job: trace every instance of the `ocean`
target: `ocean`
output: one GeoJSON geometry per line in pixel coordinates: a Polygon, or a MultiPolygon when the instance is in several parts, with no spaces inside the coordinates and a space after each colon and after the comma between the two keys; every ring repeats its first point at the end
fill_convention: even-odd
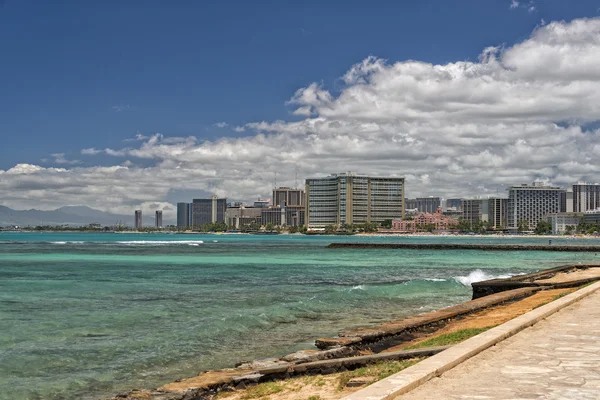
{"type": "MultiPolygon", "coordinates": [[[[403,250],[397,249],[325,249],[326,244],[343,241],[390,242],[547,243],[547,239],[519,237],[498,238],[480,237],[347,237],[284,235],[194,235],[87,233],[4,233],[0,233],[0,400],[43,399],[100,399],[135,387],[153,387],[209,369],[229,367],[241,361],[287,354],[302,349],[312,349],[317,337],[337,335],[338,331],[431,311],[471,299],[470,282],[518,274],[569,263],[595,261],[595,253],[403,250]]],[[[600,244],[600,240],[553,239],[553,244],[600,244]]]]}

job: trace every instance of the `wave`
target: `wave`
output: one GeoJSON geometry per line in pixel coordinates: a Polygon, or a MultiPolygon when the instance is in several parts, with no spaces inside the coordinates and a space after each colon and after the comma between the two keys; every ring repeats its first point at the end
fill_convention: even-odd
{"type": "Polygon", "coordinates": [[[494,279],[505,279],[515,275],[508,274],[494,275],[487,273],[480,269],[476,269],[478,270],[471,271],[468,275],[464,276],[458,276],[454,277],[455,280],[465,286],[471,286],[472,283],[494,279]]]}
{"type": "Polygon", "coordinates": [[[86,242],[80,241],[55,241],[53,242],[49,242],[52,244],[57,244],[61,245],[70,244],[83,244],[86,242]]]}
{"type": "Polygon", "coordinates": [[[190,245],[197,245],[205,243],[201,240],[188,240],[174,241],[176,240],[170,241],[151,241],[140,240],[136,241],[118,241],[117,244],[132,245],[183,245],[181,244],[190,245]]]}

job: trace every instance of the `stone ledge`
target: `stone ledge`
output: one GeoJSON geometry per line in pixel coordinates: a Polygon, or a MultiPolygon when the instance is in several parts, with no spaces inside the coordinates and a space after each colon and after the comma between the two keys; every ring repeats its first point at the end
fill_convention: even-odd
{"type": "Polygon", "coordinates": [[[421,315],[406,318],[382,324],[374,327],[358,329],[353,331],[341,332],[338,338],[321,338],[314,341],[317,347],[323,349],[339,346],[349,346],[367,343],[371,343],[406,332],[423,328],[435,323],[480,310],[506,302],[520,299],[529,296],[543,288],[538,287],[525,287],[499,293],[473,300],[453,306],[421,315]]]}
{"type": "Polygon", "coordinates": [[[343,400],[391,400],[423,384],[432,378],[440,375],[475,355],[530,326],[589,295],[600,289],[600,281],[552,302],[467,340],[402,371],[343,398],[343,400]]]}

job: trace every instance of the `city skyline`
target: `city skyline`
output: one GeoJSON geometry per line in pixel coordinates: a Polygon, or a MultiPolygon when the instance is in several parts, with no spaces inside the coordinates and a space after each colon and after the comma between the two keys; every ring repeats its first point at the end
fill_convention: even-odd
{"type": "MultiPolygon", "coordinates": [[[[277,39],[268,29],[292,26],[295,33],[284,33],[291,46],[276,47],[292,65],[261,47],[260,53],[249,52],[240,32],[233,30],[209,43],[200,40],[206,29],[221,29],[213,25],[199,28],[191,20],[197,15],[230,21],[222,6],[165,9],[151,1],[142,24],[161,19],[169,26],[181,25],[181,31],[164,32],[160,46],[152,46],[156,37],[132,33],[126,17],[138,9],[127,3],[119,10],[103,4],[92,10],[76,5],[46,9],[43,3],[7,3],[0,18],[5,36],[20,38],[13,43],[0,45],[9,61],[0,67],[3,87],[7,88],[0,97],[3,143],[0,160],[0,204],[15,209],[54,209],[64,205],[83,205],[125,215],[134,210],[163,210],[165,221],[175,221],[177,202],[214,195],[245,201],[269,196],[274,186],[302,186],[296,182],[340,171],[356,171],[365,175],[406,177],[406,197],[438,196],[444,198],[505,195],[511,186],[541,180],[564,187],[581,180],[600,182],[600,169],[594,161],[600,153],[600,71],[600,20],[595,4],[585,1],[566,6],[556,2],[499,2],[485,6],[473,1],[451,10],[439,1],[410,6],[390,5],[389,17],[409,21],[411,25],[367,23],[369,9],[358,4],[343,12],[347,20],[333,18],[342,10],[310,2],[261,27],[243,25],[266,45],[277,39]],[[43,39],[36,15],[38,8],[48,11],[62,30],[52,25],[43,39]],[[124,33],[120,42],[111,37],[104,21],[115,14],[114,33],[124,33]],[[193,90],[185,92],[171,76],[177,70],[193,90]],[[223,42],[232,47],[232,54],[217,58],[223,42]],[[122,54],[124,48],[138,45],[137,58],[122,54]],[[72,23],[76,16],[89,24],[89,32],[72,23]],[[328,17],[346,36],[329,31],[328,17]],[[106,56],[98,67],[95,56],[88,47],[106,56]],[[36,56],[58,61],[45,64],[33,63],[36,56]],[[354,26],[360,22],[373,31],[355,32],[354,26]],[[182,42],[192,45],[198,40],[192,52],[184,51],[182,42]],[[235,53],[243,55],[242,62],[236,63],[235,53]],[[216,60],[211,65],[200,53],[216,60]]],[[[275,9],[261,4],[258,11],[277,14],[275,9]]]]}

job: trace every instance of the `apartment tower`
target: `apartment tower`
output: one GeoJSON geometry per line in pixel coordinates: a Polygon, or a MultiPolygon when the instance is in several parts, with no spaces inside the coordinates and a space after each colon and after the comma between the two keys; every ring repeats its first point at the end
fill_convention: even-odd
{"type": "Polygon", "coordinates": [[[162,220],[163,212],[164,211],[158,210],[156,211],[155,212],[155,228],[162,228],[163,224],[162,220]]]}
{"type": "Polygon", "coordinates": [[[141,229],[142,227],[142,211],[140,210],[135,210],[134,219],[134,225],[135,229],[141,229]]]}
{"type": "Polygon", "coordinates": [[[374,177],[349,173],[333,174],[324,178],[306,179],[306,208],[305,219],[309,228],[320,228],[330,225],[357,224],[371,222],[380,223],[387,219],[404,218],[404,177],[374,177]]]}

